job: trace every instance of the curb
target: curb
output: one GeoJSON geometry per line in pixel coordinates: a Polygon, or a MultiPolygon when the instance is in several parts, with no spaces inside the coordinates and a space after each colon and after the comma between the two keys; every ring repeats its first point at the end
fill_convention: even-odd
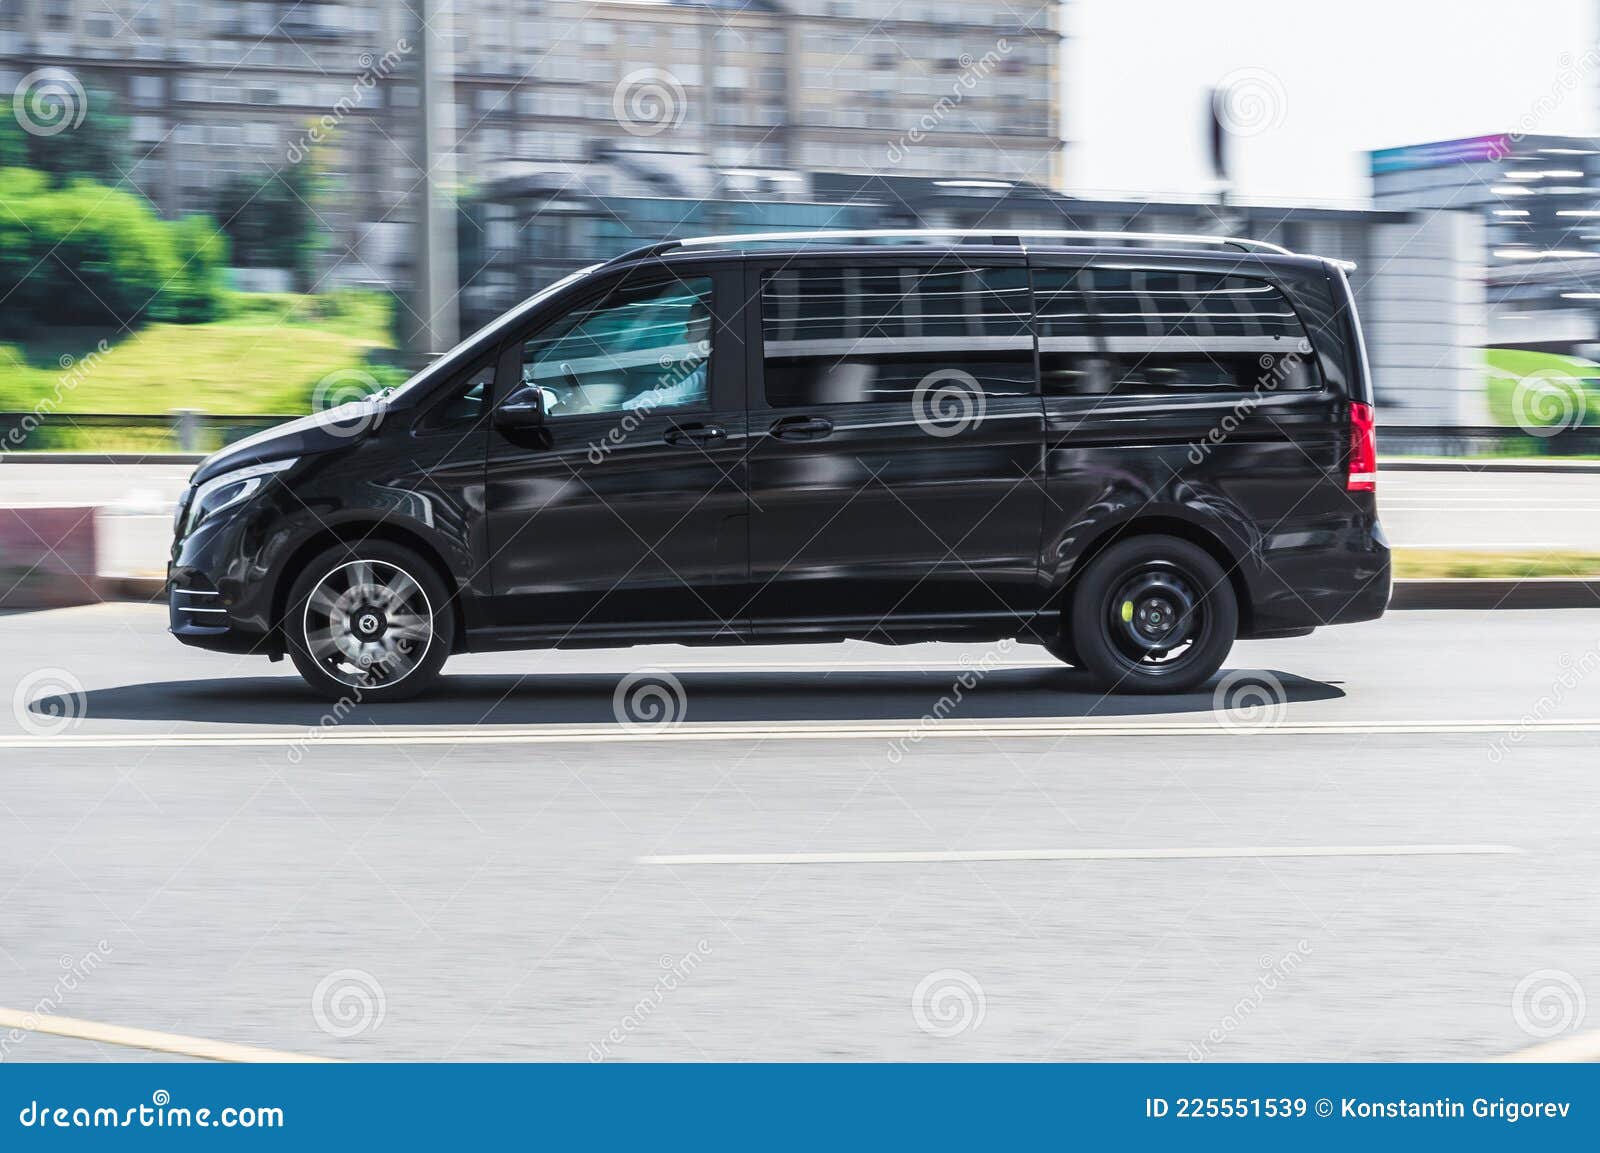
{"type": "Polygon", "coordinates": [[[1600,474],[1600,460],[1564,460],[1557,458],[1485,458],[1481,459],[1423,458],[1379,458],[1380,476],[1383,472],[1506,473],[1569,475],[1600,474]]]}
{"type": "Polygon", "coordinates": [[[96,581],[96,592],[101,602],[110,601],[157,603],[164,598],[166,583],[166,577],[122,575],[100,575],[96,581]]]}
{"type": "Polygon", "coordinates": [[[1395,580],[1388,608],[1392,610],[1425,609],[1466,609],[1470,610],[1521,609],[1600,608],[1600,579],[1556,577],[1526,578],[1440,578],[1395,580]]]}

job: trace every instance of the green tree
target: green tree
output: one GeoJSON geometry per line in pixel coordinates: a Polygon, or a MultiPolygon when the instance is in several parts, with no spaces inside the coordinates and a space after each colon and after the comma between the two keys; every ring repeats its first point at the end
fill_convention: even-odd
{"type": "Polygon", "coordinates": [[[288,269],[294,274],[298,287],[305,288],[312,279],[316,256],[325,240],[315,206],[322,193],[315,156],[269,173],[235,178],[219,191],[213,210],[231,244],[234,263],[242,267],[288,269]]]}
{"type": "Polygon", "coordinates": [[[92,89],[87,92],[83,119],[74,127],[65,127],[51,134],[27,131],[13,114],[0,116],[0,167],[26,166],[48,174],[53,184],[61,186],[74,179],[85,178],[113,185],[123,180],[130,167],[128,118],[120,114],[115,96],[102,90],[92,89]]]}
{"type": "Polygon", "coordinates": [[[221,312],[221,303],[226,296],[229,247],[226,235],[210,217],[191,215],[168,226],[172,231],[175,253],[179,261],[179,270],[169,289],[173,318],[183,322],[197,322],[213,319],[221,312]]]}
{"type": "Polygon", "coordinates": [[[89,180],[75,180],[60,189],[51,186],[45,174],[26,168],[0,169],[0,258],[0,326],[13,333],[37,326],[108,325],[135,327],[149,320],[183,321],[207,319],[220,311],[228,248],[212,222],[200,217],[174,222],[163,221],[139,195],[89,180]]]}

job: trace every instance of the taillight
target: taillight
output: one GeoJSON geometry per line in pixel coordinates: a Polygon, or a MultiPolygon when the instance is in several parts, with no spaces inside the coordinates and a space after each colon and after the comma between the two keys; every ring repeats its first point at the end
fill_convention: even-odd
{"type": "Polygon", "coordinates": [[[1350,404],[1351,436],[1347,480],[1347,491],[1375,492],[1377,473],[1375,414],[1372,406],[1364,403],[1354,402],[1350,404]]]}

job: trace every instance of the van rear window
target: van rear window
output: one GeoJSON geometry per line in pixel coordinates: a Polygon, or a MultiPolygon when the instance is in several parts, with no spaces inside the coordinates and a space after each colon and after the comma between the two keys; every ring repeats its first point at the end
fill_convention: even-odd
{"type": "Polygon", "coordinates": [[[1178,391],[1315,390],[1320,384],[1307,333],[1291,305],[1273,284],[1251,277],[1181,270],[1093,267],[1080,269],[1038,269],[1034,275],[1042,381],[1047,394],[1145,394],[1178,391]]]}

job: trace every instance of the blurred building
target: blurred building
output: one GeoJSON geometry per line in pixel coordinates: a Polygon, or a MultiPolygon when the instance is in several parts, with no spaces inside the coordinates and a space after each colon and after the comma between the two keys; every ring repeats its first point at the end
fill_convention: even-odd
{"type": "Polygon", "coordinates": [[[374,279],[374,271],[346,267],[364,246],[363,233],[369,221],[385,219],[403,206],[410,170],[393,165],[385,87],[405,69],[410,52],[396,50],[397,13],[374,1],[274,3],[211,0],[4,0],[0,5],[0,90],[8,94],[38,69],[66,70],[85,88],[110,92],[129,121],[132,162],[121,183],[138,191],[169,216],[214,210],[217,194],[231,179],[279,170],[317,146],[331,192],[316,208],[331,238],[332,270],[339,279],[374,279]]]}
{"type": "Polygon", "coordinates": [[[1482,256],[1488,308],[1486,344],[1588,354],[1600,347],[1600,141],[1585,137],[1498,134],[1377,151],[1370,154],[1375,204],[1381,208],[1466,211],[1482,220],[1482,256]]]}
{"type": "MultiPolygon", "coordinates": [[[[705,198],[794,169],[876,171],[929,175],[982,174],[1054,185],[1060,178],[1059,62],[1061,43],[1054,0],[709,0],[698,2],[577,3],[572,0],[437,0],[432,11],[449,10],[454,81],[455,171],[466,188],[514,178],[555,181],[584,196],[705,198]]],[[[327,255],[326,281],[408,282],[414,192],[421,172],[416,156],[416,0],[0,0],[0,87],[8,92],[36,68],[58,67],[117,95],[131,119],[135,162],[126,177],[167,214],[211,210],[217,190],[233,176],[283,167],[316,147],[331,190],[317,208],[334,239],[327,255]]]]}
{"type": "Polygon", "coordinates": [[[593,195],[533,178],[512,178],[486,185],[471,204],[472,222],[462,229],[467,287],[463,293],[464,323],[482,323],[568,271],[659,239],[710,233],[837,228],[907,228],[1058,229],[1240,235],[1277,243],[1291,250],[1356,263],[1350,275],[1361,313],[1382,418],[1390,425],[1448,426],[1487,424],[1481,351],[1485,337],[1482,224],[1472,212],[1350,209],[1233,204],[1224,229],[1213,204],[1203,202],[1081,199],[1030,183],[971,177],[938,178],[801,172],[779,188],[750,183],[747,192],[729,188],[722,197],[694,200],[593,195]]]}

